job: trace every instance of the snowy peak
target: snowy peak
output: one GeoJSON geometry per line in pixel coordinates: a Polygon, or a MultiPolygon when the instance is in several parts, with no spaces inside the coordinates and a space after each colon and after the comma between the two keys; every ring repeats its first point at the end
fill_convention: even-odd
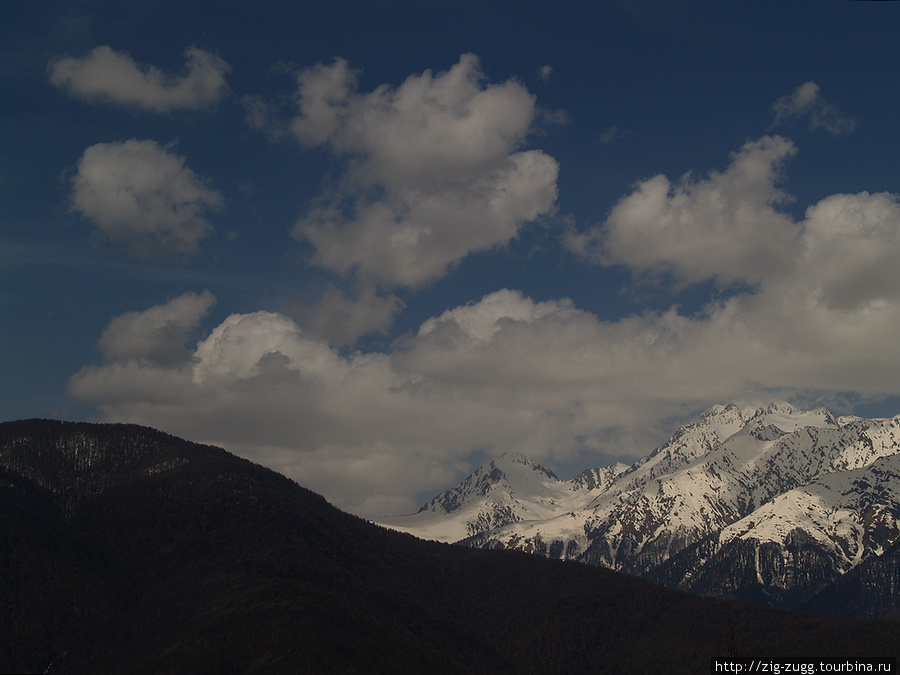
{"type": "Polygon", "coordinates": [[[629,466],[620,462],[616,462],[606,467],[594,468],[586,469],[580,474],[569,481],[575,490],[585,490],[603,492],[609,489],[619,476],[629,469],[629,466]]]}
{"type": "Polygon", "coordinates": [[[599,494],[608,489],[627,467],[623,464],[616,463],[608,467],[587,470],[572,480],[562,481],[554,473],[527,457],[510,453],[506,453],[476,470],[455,487],[442,493],[426,504],[415,514],[381,518],[379,524],[429,539],[448,542],[457,542],[474,535],[497,530],[511,524],[526,522],[541,522],[582,509],[599,494]]]}
{"type": "Polygon", "coordinates": [[[636,462],[631,472],[636,484],[644,484],[650,479],[676,471],[705,455],[724,440],[741,431],[744,427],[758,412],[758,408],[736,403],[725,405],[715,405],[702,414],[697,421],[680,427],[667,442],[653,451],[649,456],[636,462]]]}
{"type": "Polygon", "coordinates": [[[791,433],[804,428],[837,428],[841,425],[825,407],[809,411],[803,411],[795,408],[789,404],[783,403],[771,403],[766,406],[758,408],[743,429],[752,429],[773,428],[783,433],[791,433]]]}
{"type": "Polygon", "coordinates": [[[897,545],[900,533],[900,419],[835,418],[827,409],[802,410],[781,401],[763,405],[734,403],[712,407],[693,422],[678,429],[667,442],[630,467],[620,464],[588,470],[565,482],[529,459],[507,455],[486,464],[456,487],[438,496],[417,514],[389,519],[382,524],[427,538],[492,548],[511,548],[553,557],[571,558],[643,576],[687,590],[717,594],[734,583],[713,581],[738,574],[730,565],[740,565],[746,584],[764,583],[758,579],[780,579],[782,598],[787,587],[805,578],[803,570],[783,571],[789,560],[817,560],[815,574],[841,574],[897,545]],[[817,547],[810,557],[797,551],[810,546],[817,547]],[[774,576],[751,570],[783,569],[774,576]],[[766,549],[763,558],[752,551],[766,549]]]}
{"type": "Polygon", "coordinates": [[[683,429],[705,428],[723,440],[747,428],[775,427],[785,433],[789,433],[805,427],[835,427],[840,426],[835,417],[826,409],[803,410],[783,401],[771,401],[764,405],[736,402],[724,406],[716,404],[702,414],[697,422],[687,425],[683,429]]]}
{"type": "Polygon", "coordinates": [[[855,566],[868,554],[879,555],[900,539],[900,453],[878,459],[864,468],[831,472],[808,484],[778,495],[748,516],[725,528],[719,535],[719,545],[723,546],[735,538],[782,545],[795,530],[800,529],[833,554],[842,571],[855,566]]]}
{"type": "Polygon", "coordinates": [[[515,493],[538,495],[547,492],[547,488],[560,482],[554,473],[525,456],[505,453],[498,458],[484,465],[471,474],[459,485],[442,493],[421,508],[418,513],[426,512],[451,514],[460,510],[473,501],[504,495],[512,497],[515,493]]]}
{"type": "Polygon", "coordinates": [[[713,406],[702,414],[697,421],[680,427],[667,442],[655,450],[647,457],[637,462],[629,472],[632,487],[639,487],[656,478],[676,472],[707,456],[716,448],[735,436],[750,435],[760,442],[773,441],[786,434],[807,428],[839,428],[840,425],[830,412],[823,408],[811,411],[803,411],[785,402],[771,402],[765,405],[734,403],[713,406]]]}

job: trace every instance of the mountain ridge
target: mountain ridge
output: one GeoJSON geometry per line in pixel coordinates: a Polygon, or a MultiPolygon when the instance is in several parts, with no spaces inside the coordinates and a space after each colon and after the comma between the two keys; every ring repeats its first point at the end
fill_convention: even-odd
{"type": "MultiPolygon", "coordinates": [[[[752,577],[747,577],[747,588],[730,588],[726,583],[697,586],[691,579],[702,576],[701,567],[715,568],[711,557],[728,554],[730,529],[743,527],[746,543],[732,548],[766,545],[786,560],[791,546],[817,550],[810,565],[828,580],[804,590],[770,579],[774,607],[797,608],[868,557],[881,555],[900,538],[900,459],[900,417],[869,420],[855,416],[835,417],[826,409],[802,410],[781,401],[762,405],[733,404],[713,406],[693,422],[680,427],[668,441],[624,470],[615,469],[610,481],[592,493],[574,489],[572,481],[558,481],[562,497],[549,517],[492,519],[493,512],[511,508],[509,502],[486,500],[473,495],[453,513],[429,517],[383,519],[384,526],[476,547],[520,550],[612,568],[682,589],[744,599],[761,597],[752,577]],[[815,486],[818,502],[802,512],[785,506],[800,500],[804,486],[815,486]],[[766,539],[759,523],[781,521],[778,537],[766,539]],[[479,525],[455,540],[471,513],[478,513],[479,525]],[[855,489],[860,508],[847,506],[840,500],[855,489]],[[674,559],[687,549],[696,551],[691,564],[674,559]],[[868,472],[868,480],[854,482],[845,472],[868,472]],[[817,508],[816,521],[803,516],[817,508]],[[665,566],[679,569],[685,575],[680,578],[665,566]],[[770,514],[773,503],[782,509],[770,514]],[[851,559],[847,546],[857,552],[851,559]]],[[[515,506],[519,513],[528,513],[528,497],[520,489],[515,506]]],[[[897,610],[893,603],[883,609],[887,614],[897,610]]],[[[836,605],[829,610],[840,615],[844,610],[836,605]]],[[[498,496],[516,491],[514,485],[498,496]]],[[[724,566],[718,575],[728,576],[724,566]]]]}

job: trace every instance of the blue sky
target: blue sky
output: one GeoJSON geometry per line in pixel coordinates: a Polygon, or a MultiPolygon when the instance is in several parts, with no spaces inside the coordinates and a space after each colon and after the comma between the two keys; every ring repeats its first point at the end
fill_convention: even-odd
{"type": "Polygon", "coordinates": [[[53,417],[137,422],[228,449],[278,469],[348,510],[368,516],[410,511],[426,496],[453,483],[482,459],[508,450],[528,453],[560,472],[644,455],[681,423],[716,402],[776,398],[850,414],[893,415],[900,411],[900,204],[900,98],[896,96],[900,5],[892,2],[668,2],[625,0],[591,3],[378,2],[11,2],[0,12],[0,418],[53,417]]]}

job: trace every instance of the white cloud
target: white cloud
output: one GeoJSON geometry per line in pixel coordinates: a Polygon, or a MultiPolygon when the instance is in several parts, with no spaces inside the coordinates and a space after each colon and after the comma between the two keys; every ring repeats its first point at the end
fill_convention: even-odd
{"type": "Polygon", "coordinates": [[[821,96],[819,86],[813,82],[807,82],[800,86],[791,94],[780,98],[773,106],[776,116],[775,125],[780,124],[792,118],[809,118],[809,130],[823,129],[829,133],[837,135],[846,131],[853,131],[856,126],[856,119],[843,115],[837,107],[827,101],[821,96]]]}
{"type": "Polygon", "coordinates": [[[900,251],[900,207],[895,196],[888,193],[871,194],[864,192],[855,195],[841,194],[829,196],[808,209],[803,222],[803,254],[798,282],[813,282],[811,292],[820,303],[839,309],[854,310],[882,301],[896,301],[900,292],[900,267],[897,262],[900,251]]]}
{"type": "Polygon", "coordinates": [[[874,302],[895,300],[900,289],[900,272],[894,262],[900,250],[900,211],[895,194],[835,194],[807,208],[803,219],[797,222],[776,207],[792,198],[777,187],[781,164],[796,152],[794,145],[777,135],[745,144],[724,173],[711,172],[707,179],[698,180],[687,177],[674,185],[662,174],[641,182],[614,206],[605,222],[583,234],[569,234],[568,243],[572,249],[597,263],[624,265],[637,273],[671,273],[677,281],[688,284],[714,279],[723,284],[738,282],[759,285],[755,299],[785,296],[800,307],[813,306],[855,311],[874,302]]]}
{"type": "MultiPolygon", "coordinates": [[[[125,340],[130,347],[122,358],[82,369],[70,381],[69,395],[97,406],[107,418],[150,424],[199,441],[216,443],[277,468],[347,508],[377,516],[376,508],[413,509],[417,492],[443,486],[461,471],[474,450],[497,452],[513,447],[542,456],[550,449],[572,453],[573,437],[595,433],[597,408],[608,402],[579,400],[589,391],[601,392],[581,369],[594,358],[590,337],[599,325],[594,317],[574,309],[569,301],[535,303],[516,292],[500,291],[471,306],[458,308],[428,323],[394,354],[340,354],[281,315],[263,312],[230,316],[191,349],[190,358],[165,363],[140,355],[137,341],[125,340]],[[540,354],[548,347],[555,354],[549,361],[540,354]]],[[[174,308],[188,298],[126,317],[129,326],[160,324],[159,314],[184,313],[174,308]]],[[[121,316],[113,321],[107,333],[120,333],[121,316]]]]}
{"type": "Polygon", "coordinates": [[[602,132],[599,138],[600,145],[607,145],[623,138],[628,134],[616,125],[612,125],[602,132]]]}
{"type": "Polygon", "coordinates": [[[866,396],[897,393],[898,361],[890,337],[900,326],[900,275],[894,262],[900,251],[900,207],[894,194],[832,195],[809,207],[799,223],[773,207],[787,197],[776,187],[778,164],[795,152],[790,142],[774,137],[745,145],[724,174],[712,173],[706,181],[683,182],[673,190],[664,175],[642,182],[612,210],[604,226],[571,238],[573,247],[599,262],[624,264],[639,272],[669,271],[685,284],[713,278],[721,282],[742,281],[756,285],[753,289],[707,307],[702,317],[672,317],[661,334],[678,349],[667,357],[666,370],[689,364],[683,382],[713,391],[720,389],[696,374],[709,369],[736,393],[743,387],[855,392],[866,396]],[[689,360],[684,350],[699,351],[689,360]]]}
{"type": "Polygon", "coordinates": [[[334,202],[312,208],[297,226],[295,233],[309,240],[316,248],[314,262],[341,275],[357,274],[364,280],[389,286],[419,286],[443,276],[450,265],[472,252],[505,244],[515,237],[524,223],[537,218],[551,209],[556,197],[556,161],[538,150],[515,153],[493,170],[474,179],[424,190],[398,188],[376,200],[354,195],[352,212],[346,216],[334,202]]]}
{"type": "Polygon", "coordinates": [[[186,346],[187,334],[198,326],[200,321],[215,303],[215,298],[208,290],[200,294],[188,293],[163,304],[138,312],[127,312],[112,319],[97,345],[107,361],[126,361],[134,359],[144,359],[157,364],[168,366],[179,364],[187,360],[189,356],[186,346]]]}
{"type": "Polygon", "coordinates": [[[304,328],[325,339],[331,344],[340,346],[351,345],[364,335],[371,333],[387,334],[397,314],[402,310],[404,303],[394,295],[381,295],[373,288],[367,287],[348,294],[331,285],[322,295],[316,303],[298,305],[292,313],[304,328]]]}
{"type": "Polygon", "coordinates": [[[331,65],[321,64],[298,73],[297,106],[300,114],[293,120],[291,127],[298,140],[305,145],[314,146],[326,143],[339,129],[348,111],[350,99],[354,94],[356,83],[356,76],[345,59],[335,59],[331,65]]]}
{"type": "Polygon", "coordinates": [[[453,331],[460,330],[460,335],[477,342],[488,342],[502,327],[504,322],[515,321],[532,322],[550,314],[566,314],[574,310],[570,301],[564,301],[535,303],[518,292],[504,289],[484,297],[480,302],[448,310],[438,317],[431,318],[422,323],[418,332],[420,338],[441,333],[451,326],[453,331]]]}
{"type": "Polygon", "coordinates": [[[304,334],[295,323],[286,316],[269,312],[258,312],[247,315],[232,314],[213,330],[208,337],[197,344],[192,379],[198,385],[213,383],[251,380],[266,374],[261,362],[267,357],[276,356],[293,369],[312,381],[328,382],[333,378],[341,378],[345,369],[344,361],[334,353],[326,343],[304,334]]]}
{"type": "Polygon", "coordinates": [[[96,223],[100,232],[112,241],[126,245],[131,253],[137,255],[193,252],[212,229],[205,217],[205,212],[220,205],[223,199],[219,193],[206,187],[205,182],[185,165],[185,160],[151,141],[131,140],[120,143],[101,143],[87,148],[77,163],[77,172],[71,180],[72,187],[71,200],[73,208],[96,223]]]}
{"type": "MultiPolygon", "coordinates": [[[[644,454],[673,430],[671,425],[711,404],[750,396],[799,397],[811,404],[848,393],[866,398],[898,394],[900,359],[895,340],[900,331],[900,204],[891,194],[832,195],[809,207],[800,223],[791,221],[772,207],[777,172],[772,168],[794,150],[783,140],[765,139],[745,146],[725,172],[658,195],[641,183],[626,199],[632,212],[654,214],[662,221],[656,230],[644,219],[610,219],[611,227],[634,226],[629,248],[616,241],[618,260],[641,271],[666,264],[685,279],[716,278],[756,281],[752,288],[711,303],[693,317],[673,309],[605,321],[564,299],[537,302],[514,290],[501,290],[427,320],[386,353],[339,352],[283,315],[262,312],[230,316],[189,350],[189,359],[154,359],[159,342],[133,339],[130,327],[164,324],[159,314],[174,314],[186,327],[204,304],[199,299],[114,320],[107,332],[120,347],[120,357],[83,369],[71,378],[69,394],[98,408],[106,418],[145,423],[200,441],[218,444],[275,468],[323,494],[339,506],[369,516],[415,509],[417,494],[449,486],[479,457],[514,449],[548,461],[586,462],[644,454]],[[710,238],[735,249],[722,261],[704,264],[696,256],[710,238]],[[782,227],[791,232],[778,252],[753,240],[750,231],[774,238],[782,227]],[[682,247],[668,254],[659,241],[677,223],[682,247]],[[635,252],[641,243],[652,251],[644,257],[635,252]],[[736,231],[731,240],[717,218],[736,231]]],[[[609,260],[611,253],[598,250],[598,259],[609,260]]]]}
{"type": "Polygon", "coordinates": [[[88,100],[98,100],[165,113],[178,109],[198,109],[217,102],[227,91],[226,78],[232,67],[219,57],[196,47],[185,50],[185,73],[179,76],[167,75],[155,67],[138,65],[128,54],[114,51],[108,46],[99,46],[83,58],[67,57],[50,62],[50,83],[67,90],[71,95],[88,100]]]}
{"type": "Polygon", "coordinates": [[[674,184],[662,174],[639,182],[632,193],[616,203],[603,225],[569,238],[570,247],[597,262],[624,265],[639,273],[671,273],[684,282],[691,283],[713,278],[725,284],[737,281],[755,283],[778,270],[793,254],[800,228],[776,207],[788,198],[776,185],[781,164],[796,152],[791,141],[775,136],[748,143],[731,157],[731,165],[722,173],[712,171],[707,179],[699,180],[689,175],[674,184]]]}
{"type": "Polygon", "coordinates": [[[737,296],[698,317],[686,317],[673,310],[605,322],[565,301],[535,302],[515,291],[501,291],[428,321],[393,352],[340,354],[283,316],[264,312],[228,317],[191,351],[191,362],[167,365],[139,358],[87,367],[71,378],[69,394],[99,408],[106,418],[152,425],[199,441],[218,444],[284,472],[343,507],[371,517],[416,508],[416,494],[448,486],[480,452],[492,455],[511,449],[549,460],[573,460],[581,453],[592,454],[585,462],[646,453],[670,431],[671,421],[716,402],[767,392],[814,391],[854,391],[866,394],[896,392],[900,363],[894,344],[900,325],[900,308],[896,302],[847,311],[814,304],[799,308],[778,294],[737,296]]]}
{"type": "Polygon", "coordinates": [[[472,252],[507,244],[525,223],[551,211],[556,200],[557,161],[538,150],[520,151],[536,114],[533,96],[516,80],[487,85],[477,57],[467,53],[449,71],[435,75],[430,71],[408,77],[398,88],[383,85],[366,94],[357,93],[355,77],[343,59],[299,73],[298,109],[292,128],[298,140],[307,145],[326,145],[350,162],[336,189],[323,195],[296,225],[294,236],[314,244],[314,263],[342,275],[355,274],[367,283],[388,287],[421,285],[441,277],[450,265],[472,252]]]}

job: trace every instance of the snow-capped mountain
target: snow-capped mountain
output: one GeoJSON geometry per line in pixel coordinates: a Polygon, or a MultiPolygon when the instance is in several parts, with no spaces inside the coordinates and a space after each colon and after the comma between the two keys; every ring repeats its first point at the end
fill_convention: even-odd
{"type": "Polygon", "coordinates": [[[756,593],[772,604],[797,604],[870,557],[881,555],[900,539],[900,416],[890,419],[837,418],[825,409],[803,411],[783,402],[760,406],[734,404],[712,407],[695,422],[679,429],[669,441],[627,469],[621,465],[587,471],[566,482],[526,458],[504,457],[479,469],[456,488],[439,495],[415,515],[386,519],[382,524],[427,538],[464,543],[468,546],[517,549],[554,557],[575,559],[654,579],[668,585],[710,594],[744,597],[744,586],[778,589],[776,594],[756,593]],[[805,583],[804,554],[821,583],[805,583]],[[729,555],[743,565],[741,574],[729,568],[729,555]],[[783,562],[792,556],[799,561],[786,571],[783,562]],[[759,563],[760,546],[767,551],[759,563]]]}
{"type": "Polygon", "coordinates": [[[735,539],[752,540],[782,544],[795,528],[799,527],[833,555],[842,572],[854,566],[869,554],[880,555],[895,541],[900,513],[900,454],[880,458],[865,468],[829,473],[804,486],[779,495],[766,503],[748,516],[723,529],[718,536],[719,547],[735,539]]]}
{"type": "Polygon", "coordinates": [[[900,612],[900,598],[896,592],[900,578],[900,453],[879,458],[864,468],[829,472],[810,483],[778,495],[752,513],[676,555],[647,577],[700,594],[760,601],[783,607],[840,613],[857,618],[874,618],[900,612]],[[834,589],[840,585],[857,589],[841,599],[834,589]],[[851,613],[839,606],[848,602],[856,606],[851,613]]]}
{"type": "Polygon", "coordinates": [[[570,511],[582,509],[609,487],[620,473],[628,468],[620,462],[600,469],[589,469],[571,480],[563,481],[546,468],[523,456],[507,453],[482,466],[457,486],[440,494],[414,514],[383,518],[380,524],[425,538],[448,542],[456,542],[471,536],[492,531],[504,526],[525,521],[547,521],[570,511]]]}

